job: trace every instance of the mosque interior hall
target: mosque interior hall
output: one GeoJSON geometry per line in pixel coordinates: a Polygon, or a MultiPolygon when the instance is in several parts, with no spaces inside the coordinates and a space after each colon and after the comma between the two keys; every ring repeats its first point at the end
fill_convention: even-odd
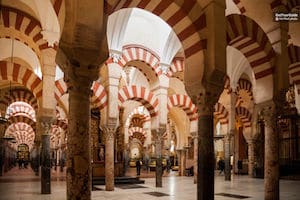
{"type": "Polygon", "coordinates": [[[144,199],[229,200],[239,199],[260,200],[299,200],[300,188],[300,0],[53,0],[0,0],[0,199],[39,199],[96,200],[117,199],[121,200],[144,199]]]}

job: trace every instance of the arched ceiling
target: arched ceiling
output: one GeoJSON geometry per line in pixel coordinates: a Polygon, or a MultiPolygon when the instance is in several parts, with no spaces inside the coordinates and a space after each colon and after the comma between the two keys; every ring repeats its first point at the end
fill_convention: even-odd
{"type": "Polygon", "coordinates": [[[136,8],[131,9],[122,9],[114,13],[109,17],[108,22],[107,32],[109,49],[113,51],[122,52],[122,47],[128,45],[134,44],[146,47],[150,49],[156,53],[161,59],[163,63],[170,64],[172,60],[182,47],[180,42],[176,35],[168,24],[161,19],[157,16],[147,11],[136,8]]]}
{"type": "MultiPolygon", "coordinates": [[[[53,43],[58,43],[60,37],[61,31],[60,23],[55,8],[54,10],[53,0],[42,0],[44,1],[36,0],[13,0],[15,1],[7,0],[2,0],[1,4],[7,6],[11,7],[20,11],[22,11],[32,16],[40,22],[42,27],[42,34],[44,39],[48,42],[51,47],[55,44],[53,43]]],[[[59,6],[61,7],[61,3],[59,6]]]]}
{"type": "Polygon", "coordinates": [[[0,38],[0,47],[1,49],[0,60],[3,60],[9,58],[10,60],[12,53],[14,58],[15,57],[16,57],[26,61],[32,70],[37,76],[41,78],[42,76],[40,60],[37,55],[31,48],[27,46],[23,43],[19,41],[5,38],[0,38]]]}

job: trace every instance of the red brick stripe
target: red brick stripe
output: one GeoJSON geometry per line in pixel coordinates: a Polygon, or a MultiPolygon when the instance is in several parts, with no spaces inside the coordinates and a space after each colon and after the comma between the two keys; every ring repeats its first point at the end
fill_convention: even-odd
{"type": "Polygon", "coordinates": [[[55,0],[55,2],[53,6],[56,14],[58,17],[60,9],[62,4],[62,0],[55,0]]]}
{"type": "Polygon", "coordinates": [[[173,1],[169,0],[161,0],[161,1],[155,8],[152,12],[154,14],[158,16],[166,9],[170,6],[170,3],[171,5],[173,1]]]}

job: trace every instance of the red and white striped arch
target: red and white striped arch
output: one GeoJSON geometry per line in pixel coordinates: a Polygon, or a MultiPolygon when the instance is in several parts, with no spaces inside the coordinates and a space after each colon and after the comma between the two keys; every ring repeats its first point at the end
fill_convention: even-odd
{"type": "Polygon", "coordinates": [[[25,123],[32,127],[32,128],[35,132],[36,128],[36,123],[33,119],[26,116],[19,115],[16,115],[9,117],[9,122],[10,126],[12,124],[18,123],[20,122],[25,123]]]}
{"type": "Polygon", "coordinates": [[[132,140],[135,138],[141,142],[143,145],[145,141],[147,136],[146,131],[145,131],[140,127],[131,127],[128,131],[129,139],[132,140]]]}
{"type": "Polygon", "coordinates": [[[119,1],[115,3],[117,1],[106,0],[105,4],[106,12],[110,14],[120,9],[125,8],[140,8],[148,11],[158,16],[164,20],[168,24],[172,27],[178,38],[181,42],[183,46],[185,57],[188,58],[202,50],[206,48],[207,41],[204,37],[200,39],[200,35],[205,31],[207,27],[206,16],[203,10],[197,2],[198,1],[192,0],[173,1],[165,0],[134,0],[136,1],[129,0],[119,1]]]}
{"type": "MultiPolygon", "coordinates": [[[[159,66],[160,62],[160,60],[159,56],[154,53],[154,52],[147,48],[142,46],[134,45],[136,46],[126,46],[123,50],[121,59],[118,62],[118,64],[122,67],[126,66],[126,64],[132,61],[140,61],[144,62],[149,65],[154,73],[158,76],[162,74],[162,72],[159,66]]],[[[108,64],[113,62],[112,58],[110,58],[105,62],[108,64]]]]}
{"type": "Polygon", "coordinates": [[[141,115],[142,117],[143,122],[149,121],[151,118],[149,114],[147,113],[145,113],[141,114],[138,109],[139,108],[135,108],[129,115],[126,121],[127,122],[129,123],[126,125],[130,126],[129,125],[133,116],[137,115],[141,115]]]}
{"type": "Polygon", "coordinates": [[[57,16],[59,17],[62,12],[61,13],[61,9],[63,2],[63,0],[53,0],[55,1],[51,1],[53,5],[54,10],[57,16]]]}
{"type": "Polygon", "coordinates": [[[42,28],[40,22],[36,19],[30,15],[20,10],[11,7],[1,6],[1,13],[0,17],[3,22],[0,27],[0,37],[14,38],[22,42],[34,50],[38,57],[41,58],[41,50],[45,49],[50,48],[47,41],[43,39],[43,35],[41,34],[42,28]],[[13,34],[11,30],[11,26],[16,31],[20,33],[16,34],[18,33],[13,34]]]}
{"type": "Polygon", "coordinates": [[[243,79],[239,79],[237,87],[237,93],[238,95],[236,103],[236,107],[242,106],[240,105],[243,103],[243,99],[241,95],[240,96],[240,92],[243,90],[246,91],[250,98],[250,100],[251,100],[255,99],[253,97],[252,88],[252,84],[249,80],[243,79]]]}
{"type": "Polygon", "coordinates": [[[256,79],[262,78],[267,76],[273,73],[273,61],[275,53],[269,40],[266,34],[256,22],[249,18],[243,15],[232,14],[232,15],[227,16],[227,39],[228,45],[232,46],[239,50],[248,60],[254,72],[256,79]]]}
{"type": "Polygon", "coordinates": [[[227,91],[227,94],[229,94],[233,91],[232,90],[230,83],[230,79],[228,75],[226,75],[224,83],[224,89],[228,90],[227,91]]]}
{"type": "Polygon", "coordinates": [[[9,108],[9,114],[8,112],[9,117],[14,116],[24,116],[29,118],[33,120],[34,121],[36,121],[36,115],[35,111],[30,105],[23,102],[14,102],[13,104],[9,105],[8,110],[9,108]]]}
{"type": "Polygon", "coordinates": [[[34,72],[26,66],[15,63],[14,62],[12,66],[6,61],[0,61],[0,80],[8,80],[16,82],[23,85],[29,89],[34,94],[35,98],[39,99],[42,95],[42,82],[40,78],[34,74],[34,72]]]}
{"type": "Polygon", "coordinates": [[[173,107],[178,107],[182,108],[185,113],[186,113],[190,120],[190,121],[197,120],[198,118],[197,112],[197,108],[193,103],[189,96],[180,94],[175,94],[173,95],[168,97],[168,101],[167,106],[170,111],[172,108],[173,107]]]}
{"type": "Polygon", "coordinates": [[[35,137],[35,133],[33,129],[30,125],[27,124],[22,122],[20,122],[12,124],[6,129],[5,136],[9,136],[10,135],[15,137],[16,141],[17,142],[15,147],[16,147],[20,144],[24,143],[28,145],[29,147],[29,149],[31,149],[33,145],[35,137]]]}
{"type": "Polygon", "coordinates": [[[246,128],[251,127],[251,119],[252,115],[247,108],[243,107],[237,107],[236,110],[236,116],[238,116],[241,120],[243,124],[244,127],[246,128]]]}
{"type": "Polygon", "coordinates": [[[298,94],[300,94],[300,48],[299,46],[289,45],[288,48],[288,53],[290,61],[289,70],[289,75],[292,83],[296,85],[297,85],[298,90],[297,91],[298,94]]]}
{"type": "Polygon", "coordinates": [[[237,87],[237,92],[241,91],[239,90],[243,90],[247,91],[247,94],[248,92],[250,96],[253,96],[252,91],[252,85],[250,81],[246,79],[239,79],[237,87]]]}
{"type": "Polygon", "coordinates": [[[215,107],[214,116],[219,120],[220,124],[228,124],[229,119],[228,118],[228,114],[229,114],[227,110],[222,104],[218,102],[219,103],[216,103],[215,107]]]}
{"type": "Polygon", "coordinates": [[[61,136],[62,132],[60,131],[60,127],[56,125],[52,125],[50,135],[50,139],[53,146],[57,145],[54,143],[61,139],[61,136]]]}
{"type": "Polygon", "coordinates": [[[68,131],[68,121],[65,119],[59,119],[55,121],[52,125],[52,126],[56,127],[55,126],[59,127],[63,130],[64,130],[65,133],[69,132],[68,131]]]}
{"type": "Polygon", "coordinates": [[[138,133],[144,134],[142,135],[145,137],[147,137],[147,133],[146,132],[143,128],[139,127],[132,127],[128,129],[128,132],[129,136],[133,136],[133,134],[137,132],[138,133]]]}
{"type": "Polygon", "coordinates": [[[246,10],[244,6],[243,7],[241,0],[233,0],[233,1],[236,5],[240,11],[242,15],[243,14],[247,11],[246,10]]]}
{"type": "Polygon", "coordinates": [[[172,73],[169,75],[171,76],[177,72],[183,72],[184,70],[184,58],[179,57],[175,57],[172,62],[170,67],[170,71],[168,72],[172,73]]]}
{"type": "Polygon", "coordinates": [[[126,86],[121,89],[118,94],[119,107],[121,107],[124,102],[128,100],[134,100],[139,102],[146,107],[149,112],[151,117],[153,117],[157,115],[158,113],[158,100],[152,92],[144,87],[140,86],[133,85],[131,86],[126,86]]]}
{"type": "MultiPolygon", "coordinates": [[[[92,109],[93,108],[99,108],[100,110],[104,108],[107,104],[108,99],[106,90],[105,89],[102,85],[95,81],[94,81],[91,88],[93,91],[93,95],[91,98],[92,109]]],[[[55,97],[58,102],[60,98],[60,97],[67,93],[67,86],[63,79],[63,78],[60,79],[56,81],[55,82],[55,97]]]]}
{"type": "Polygon", "coordinates": [[[93,94],[94,94],[91,99],[92,104],[92,108],[99,108],[100,110],[107,106],[108,102],[108,97],[105,88],[99,83],[95,81],[94,81],[92,86],[93,94]]]}
{"type": "Polygon", "coordinates": [[[67,93],[67,86],[64,80],[63,79],[63,78],[56,80],[55,83],[55,97],[58,102],[60,98],[60,97],[67,93]]]}
{"type": "Polygon", "coordinates": [[[17,101],[19,101],[27,103],[37,112],[38,108],[37,100],[36,99],[32,93],[30,91],[23,88],[17,88],[9,92],[11,93],[7,95],[3,98],[3,102],[7,105],[9,105],[17,101]]]}

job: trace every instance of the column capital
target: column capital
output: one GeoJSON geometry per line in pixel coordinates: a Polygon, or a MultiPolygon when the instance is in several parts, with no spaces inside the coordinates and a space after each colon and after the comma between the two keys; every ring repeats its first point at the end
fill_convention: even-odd
{"type": "Polygon", "coordinates": [[[204,93],[201,93],[197,96],[196,105],[198,109],[198,114],[199,116],[204,115],[212,115],[214,111],[214,107],[217,102],[218,98],[219,98],[219,94],[213,91],[208,91],[204,93]]]}
{"type": "Polygon", "coordinates": [[[59,32],[57,32],[49,30],[43,29],[41,32],[43,36],[43,40],[44,39],[48,42],[49,46],[54,47],[55,44],[59,42],[60,35],[59,32]]]}
{"type": "Polygon", "coordinates": [[[42,134],[40,135],[50,135],[51,133],[51,126],[53,121],[52,119],[48,119],[46,120],[44,119],[40,121],[40,123],[42,130],[42,134]]]}
{"type": "Polygon", "coordinates": [[[109,50],[109,60],[110,58],[113,63],[117,63],[121,60],[122,56],[122,52],[117,50],[111,50],[113,49],[109,50]]]}
{"type": "Polygon", "coordinates": [[[264,121],[265,125],[265,126],[273,128],[276,126],[276,121],[275,108],[275,104],[273,103],[271,103],[266,105],[261,109],[260,114],[262,117],[264,121]]]}
{"type": "Polygon", "coordinates": [[[247,145],[253,145],[255,142],[255,140],[253,139],[249,139],[245,141],[249,144],[247,145]]]}
{"type": "Polygon", "coordinates": [[[112,120],[106,125],[102,126],[103,129],[105,134],[106,140],[113,140],[114,138],[118,127],[116,121],[117,121],[116,119],[114,120],[110,119],[112,120]]]}
{"type": "Polygon", "coordinates": [[[166,126],[160,125],[159,126],[159,127],[155,129],[152,129],[151,132],[153,136],[153,137],[157,138],[162,136],[163,134],[163,132],[164,134],[166,130],[166,126]]]}
{"type": "Polygon", "coordinates": [[[74,64],[69,66],[67,66],[65,71],[66,71],[64,79],[65,80],[68,87],[68,90],[75,90],[80,93],[83,93],[88,94],[89,97],[92,93],[91,88],[93,81],[93,80],[97,79],[98,75],[97,70],[94,69],[98,67],[93,67],[87,66],[89,67],[79,66],[74,64]]]}
{"type": "Polygon", "coordinates": [[[196,132],[192,132],[190,133],[193,139],[199,138],[198,137],[198,133],[196,132]]]}

